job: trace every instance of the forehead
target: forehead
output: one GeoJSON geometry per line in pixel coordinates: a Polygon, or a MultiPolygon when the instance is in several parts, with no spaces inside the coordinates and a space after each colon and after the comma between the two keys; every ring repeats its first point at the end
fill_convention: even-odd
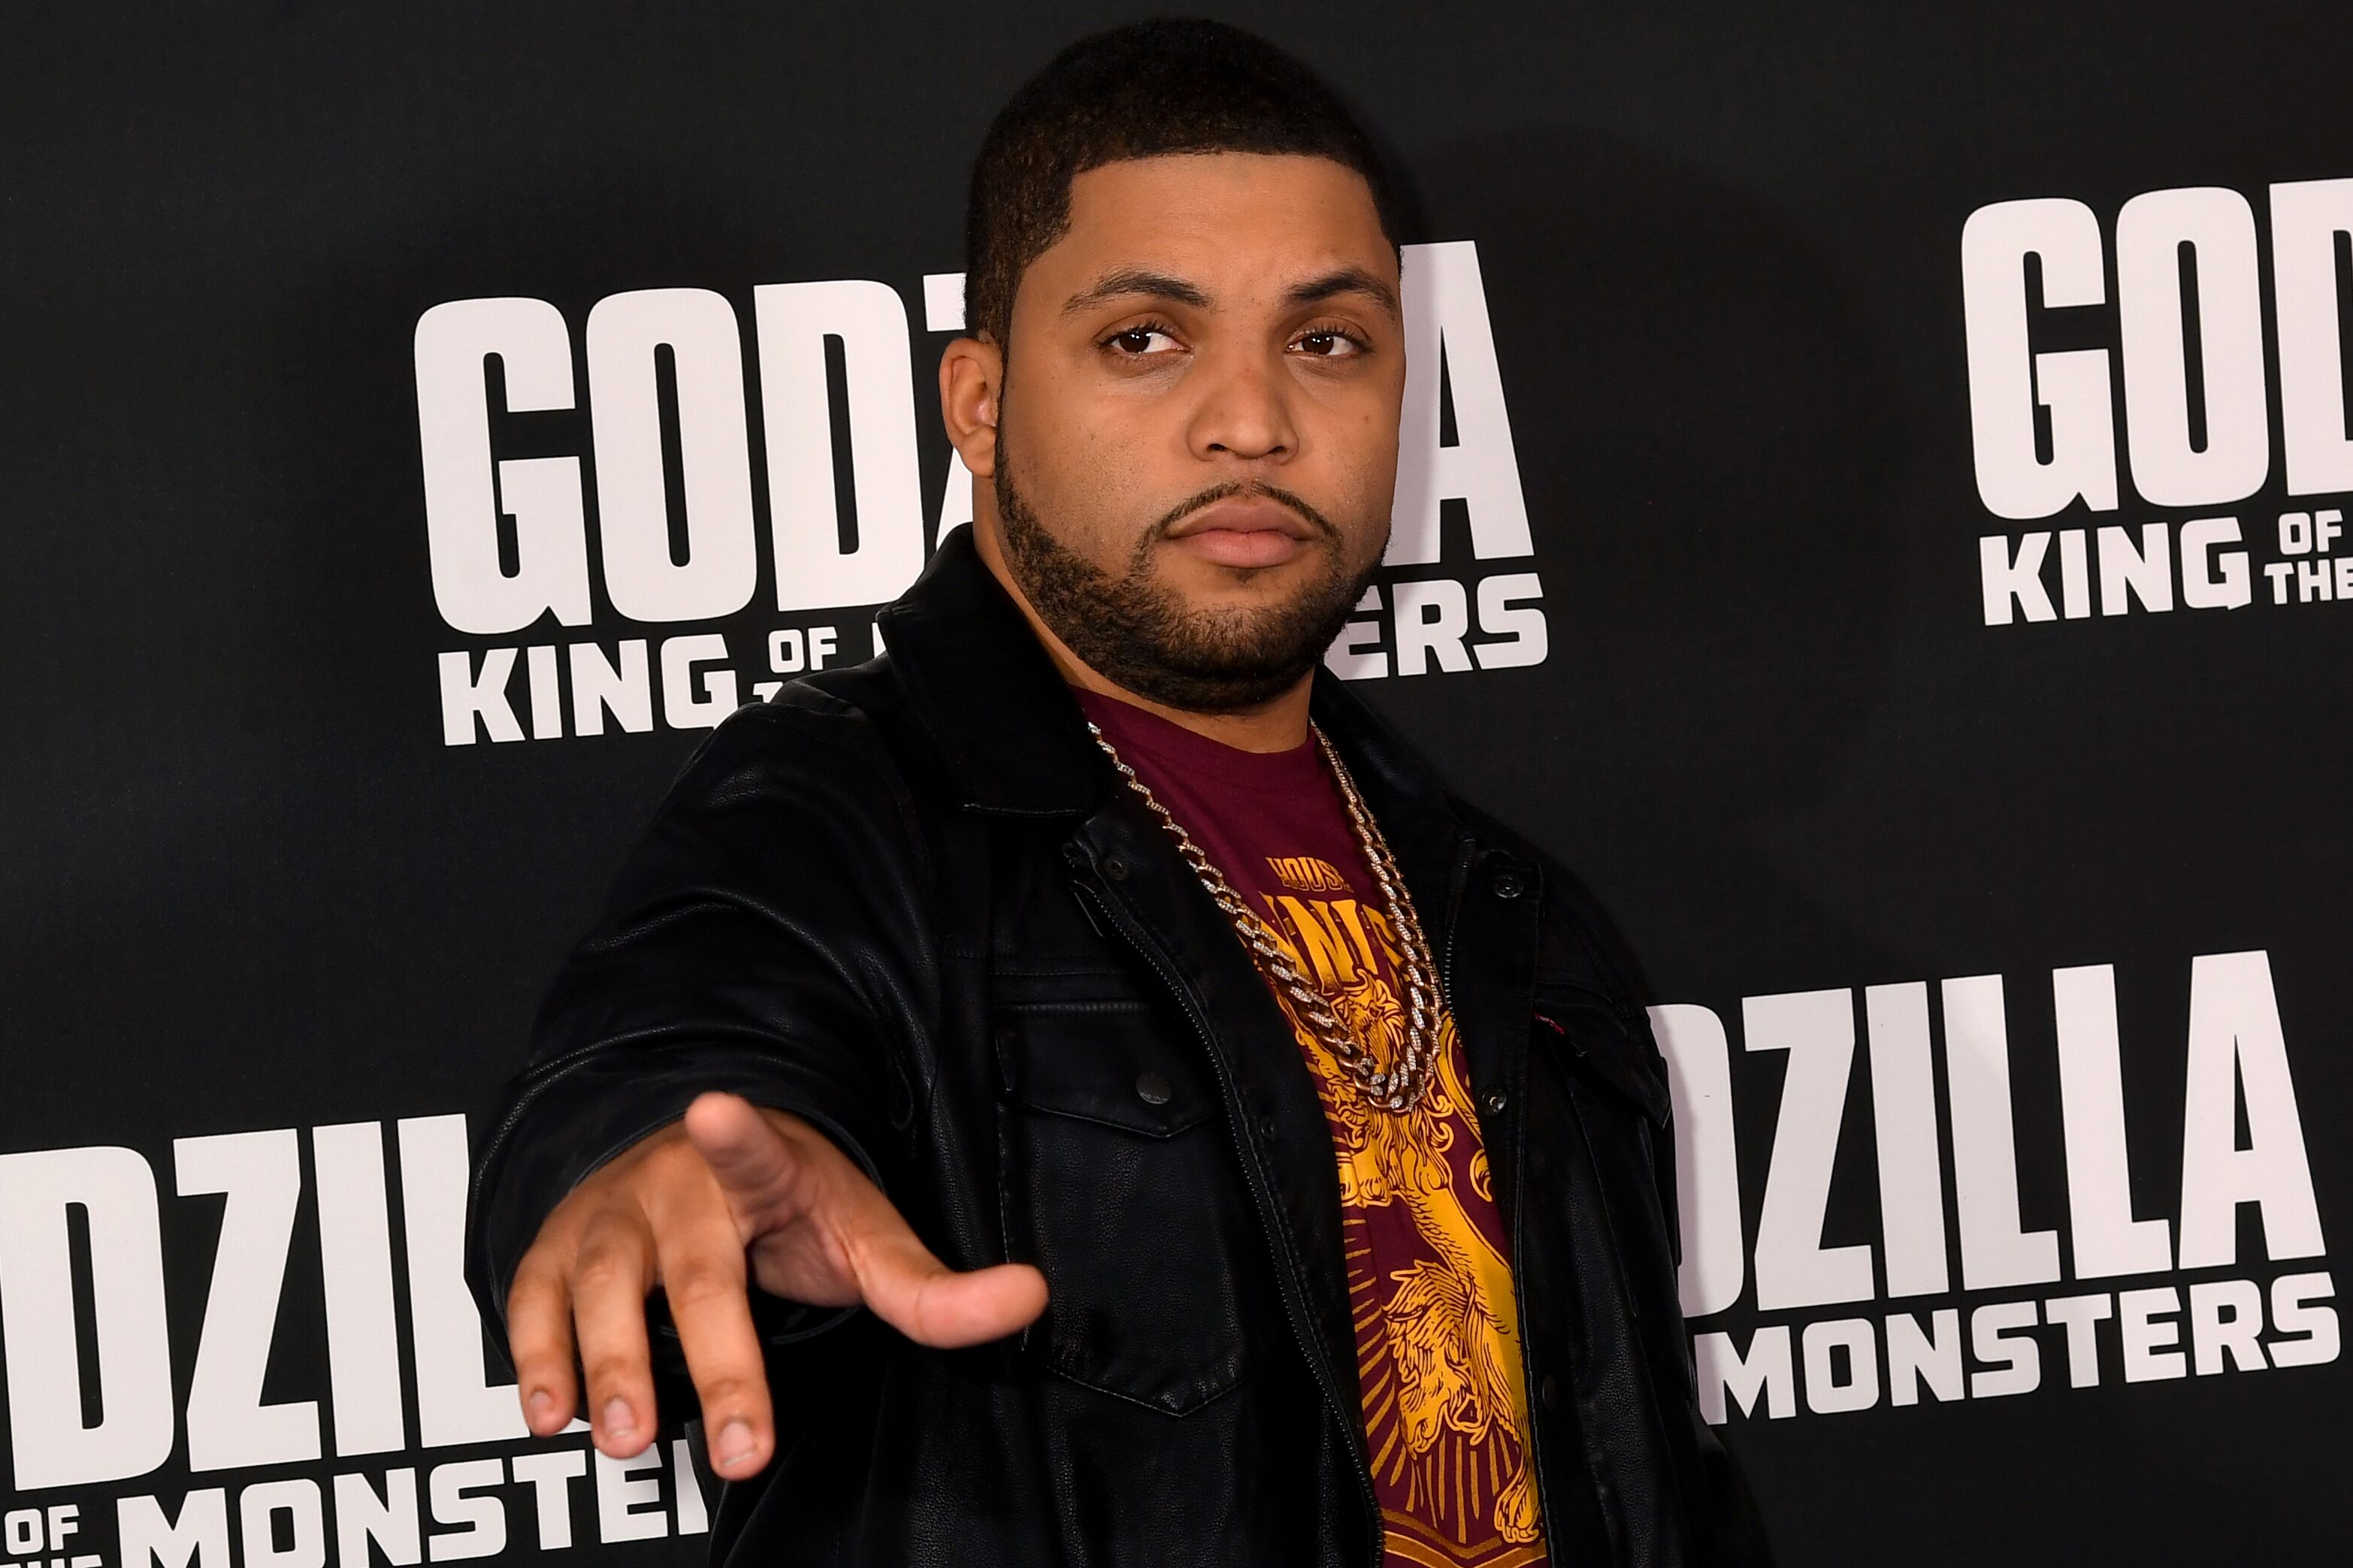
{"type": "Polygon", "coordinates": [[[1302,273],[1354,266],[1395,280],[1397,253],[1383,230],[1372,190],[1361,174],[1330,159],[1310,155],[1215,153],[1126,160],[1098,166],[1073,177],[1068,230],[1027,270],[1020,290],[1061,289],[1106,266],[1138,266],[1167,270],[1204,282],[1251,280],[1277,289],[1302,273]]]}

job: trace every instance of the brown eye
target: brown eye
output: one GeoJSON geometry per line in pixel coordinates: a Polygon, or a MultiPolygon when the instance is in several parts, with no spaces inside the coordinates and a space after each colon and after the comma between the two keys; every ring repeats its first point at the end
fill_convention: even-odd
{"type": "Polygon", "coordinates": [[[1320,331],[1303,334],[1294,343],[1310,356],[1333,358],[1343,357],[1360,352],[1361,345],[1345,334],[1338,331],[1320,331]]]}
{"type": "Polygon", "coordinates": [[[1173,338],[1165,331],[1159,328],[1140,326],[1124,330],[1104,340],[1107,346],[1124,357],[1139,358],[1163,352],[1175,346],[1173,338]]]}

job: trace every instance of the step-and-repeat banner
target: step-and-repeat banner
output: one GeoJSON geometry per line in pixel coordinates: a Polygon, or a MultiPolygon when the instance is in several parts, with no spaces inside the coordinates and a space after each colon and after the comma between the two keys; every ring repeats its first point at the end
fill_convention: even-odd
{"type": "MultiPolygon", "coordinates": [[[[1678,1100],[1686,1305],[1701,1389],[1792,1564],[2332,1561],[2353,1536],[2339,1248],[2348,1244],[2353,591],[2353,39],[2335,5],[1914,7],[1815,3],[1736,17],[1710,7],[1222,8],[1320,64],[1377,125],[1417,191],[1402,494],[1388,569],[1330,658],[1463,786],[1580,868],[1646,964],[1678,1100]]],[[[0,552],[5,552],[0,1329],[7,1394],[0,1568],[361,1568],[484,1557],[666,1566],[698,1562],[709,1515],[682,1440],[615,1464],[575,1436],[530,1442],[459,1276],[470,1111],[515,1065],[535,995],[681,759],[733,706],[876,649],[873,615],[970,514],[970,483],[939,434],[932,365],[959,325],[965,163],[995,107],[1050,51],[1116,8],[884,6],[8,9],[0,24],[0,552]]]]}

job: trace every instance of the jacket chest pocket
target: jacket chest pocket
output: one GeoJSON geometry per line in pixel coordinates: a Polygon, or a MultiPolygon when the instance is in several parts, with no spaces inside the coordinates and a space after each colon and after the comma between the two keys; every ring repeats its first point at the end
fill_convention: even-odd
{"type": "Polygon", "coordinates": [[[1245,1272],[1256,1263],[1259,1243],[1213,1082],[1170,1017],[1140,1000],[1038,1004],[999,1009],[995,1035],[1006,1093],[1000,1110],[1002,1209],[1008,1257],[1040,1267],[1050,1289],[1046,1314],[1025,1333],[1025,1347],[1058,1374],[1099,1391],[1182,1416],[1213,1400],[1240,1381],[1245,1363],[1245,1272]]]}

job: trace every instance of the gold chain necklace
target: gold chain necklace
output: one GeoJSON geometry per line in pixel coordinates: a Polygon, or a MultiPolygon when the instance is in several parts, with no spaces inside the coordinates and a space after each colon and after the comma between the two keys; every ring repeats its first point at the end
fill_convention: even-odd
{"type": "Polygon", "coordinates": [[[1442,1006],[1435,965],[1409,891],[1382,836],[1344,763],[1319,727],[1310,725],[1320,751],[1338,784],[1363,854],[1381,891],[1390,929],[1404,956],[1399,977],[1406,994],[1406,1040],[1396,1064],[1386,1069],[1375,1062],[1318,991],[1299,970],[1265,921],[1252,910],[1096,724],[1089,721],[1088,730],[1119,772],[1171,835],[1180,854],[1260,963],[1278,982],[1322,1045],[1341,1063],[1370,1104],[1395,1114],[1410,1110],[1423,1097],[1436,1064],[1439,1014],[1442,1006]]]}

